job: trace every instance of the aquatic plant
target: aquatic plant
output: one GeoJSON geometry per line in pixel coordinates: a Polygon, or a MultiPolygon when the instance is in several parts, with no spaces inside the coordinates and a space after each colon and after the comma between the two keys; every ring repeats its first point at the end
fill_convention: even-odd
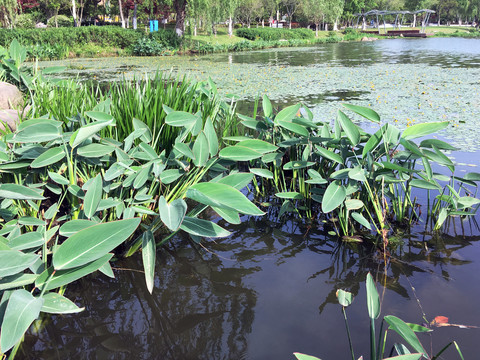
{"type": "MultiPolygon", "coordinates": [[[[407,323],[395,316],[391,315],[384,316],[381,324],[377,343],[375,321],[379,318],[381,311],[381,307],[380,298],[374,281],[372,275],[368,272],[366,280],[366,295],[368,315],[370,320],[370,360],[390,359],[407,360],[418,360],[422,358],[429,359],[438,359],[441,354],[451,346],[454,345],[460,358],[464,359],[461,351],[458,345],[455,341],[450,342],[435,355],[429,355],[415,333],[422,333],[431,332],[431,329],[417,324],[407,323]],[[406,344],[396,343],[392,346],[388,359],[384,357],[387,343],[387,336],[389,331],[393,331],[401,337],[406,344]],[[388,325],[388,327],[382,335],[384,325],[388,325]],[[414,353],[410,353],[413,349],[414,353]]],[[[351,339],[351,334],[345,310],[353,301],[353,297],[350,292],[339,289],[336,294],[338,302],[342,307],[342,312],[345,322],[350,352],[352,360],[356,360],[351,339]]],[[[319,358],[301,353],[293,353],[298,360],[320,360],[319,358]]],[[[363,360],[363,357],[358,358],[363,360]]]]}

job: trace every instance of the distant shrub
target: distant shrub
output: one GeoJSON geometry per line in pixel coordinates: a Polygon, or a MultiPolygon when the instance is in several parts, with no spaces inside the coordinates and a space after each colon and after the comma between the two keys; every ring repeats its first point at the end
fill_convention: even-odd
{"type": "Polygon", "coordinates": [[[283,40],[298,39],[314,39],[314,32],[308,29],[303,28],[295,29],[272,28],[268,27],[269,28],[241,28],[236,31],[237,36],[245,38],[249,40],[255,40],[259,39],[267,41],[283,40]]]}
{"type": "Polygon", "coordinates": [[[174,30],[159,29],[158,31],[152,32],[148,35],[149,38],[161,44],[166,47],[177,48],[179,48],[180,44],[181,38],[177,36],[174,30]]]}
{"type": "Polygon", "coordinates": [[[145,38],[138,39],[133,48],[133,54],[139,56],[152,56],[161,55],[165,48],[162,43],[156,41],[148,37],[143,37],[145,38]]]}
{"type": "Polygon", "coordinates": [[[16,28],[27,29],[31,29],[35,28],[35,22],[34,18],[32,14],[20,14],[16,16],[15,26],[16,28]]]}
{"type": "MultiPolygon", "coordinates": [[[[72,27],[73,25],[73,18],[68,17],[64,15],[58,15],[57,17],[57,21],[58,27],[72,27]]],[[[56,27],[55,18],[54,16],[47,20],[47,26],[50,27],[56,27]]]]}

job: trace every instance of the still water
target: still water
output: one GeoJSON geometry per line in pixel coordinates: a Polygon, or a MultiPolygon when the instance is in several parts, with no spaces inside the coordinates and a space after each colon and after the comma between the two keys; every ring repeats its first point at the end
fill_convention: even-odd
{"type": "MultiPolygon", "coordinates": [[[[276,209],[263,218],[243,218],[243,225],[235,226],[219,222],[234,234],[224,239],[206,240],[201,247],[180,236],[158,251],[154,292],[152,296],[146,290],[140,255],[114,262],[115,279],[110,279],[99,273],[68,287],[66,295],[86,310],[80,314],[49,317],[37,332],[27,334],[18,358],[38,359],[293,359],[293,351],[304,352],[325,359],[349,359],[348,343],[340,306],[336,303],[335,292],[340,288],[354,292],[355,300],[347,310],[356,357],[369,355],[368,325],[364,281],[369,270],[381,284],[382,315],[393,314],[408,322],[425,323],[440,315],[448,317],[453,324],[480,326],[480,313],[478,309],[480,261],[480,229],[475,218],[451,221],[443,234],[430,234],[423,223],[416,224],[410,232],[391,239],[396,245],[387,265],[379,254],[362,245],[342,244],[325,233],[319,223],[300,223],[287,219],[277,220],[276,209]]],[[[206,78],[206,72],[218,83],[224,93],[244,91],[245,84],[261,83],[278,105],[303,100],[324,116],[343,99],[366,106],[373,105],[380,89],[389,104],[374,103],[390,112],[381,114],[386,122],[393,115],[391,98],[396,98],[399,86],[408,100],[408,91],[416,91],[415,96],[421,99],[425,90],[432,102],[443,93],[444,104],[451,95],[478,121],[480,65],[480,40],[422,39],[418,40],[384,40],[371,43],[332,44],[311,48],[270,50],[189,58],[74,60],[77,68],[82,60],[89,76],[102,77],[103,67],[147,71],[146,61],[172,66],[177,73],[206,78]],[[291,87],[298,85],[298,77],[310,86],[293,91],[291,87]],[[275,74],[282,83],[270,81],[275,74]],[[455,95],[456,87],[466,90],[455,95]],[[233,69],[235,74],[220,75],[233,69]],[[369,79],[375,73],[379,78],[369,79]]],[[[457,340],[466,359],[476,359],[480,329],[444,327],[419,337],[427,351],[439,350],[451,340],[457,340]]],[[[460,171],[478,171],[476,153],[462,152],[456,156],[460,171]]],[[[453,129],[443,135],[459,143],[454,134],[470,124],[450,119],[453,129]]],[[[444,353],[444,359],[458,359],[451,349],[444,353]]],[[[478,126],[472,125],[470,137],[478,137],[478,126]]],[[[399,340],[390,334],[390,345],[399,340]]],[[[417,113],[418,106],[409,109],[417,113]]]]}

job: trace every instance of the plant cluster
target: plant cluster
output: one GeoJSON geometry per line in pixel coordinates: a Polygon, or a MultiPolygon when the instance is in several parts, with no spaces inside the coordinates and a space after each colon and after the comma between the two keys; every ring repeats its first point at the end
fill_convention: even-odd
{"type": "Polygon", "coordinates": [[[236,35],[250,40],[255,40],[259,39],[267,41],[281,40],[300,39],[313,39],[315,36],[314,32],[308,29],[293,29],[271,28],[241,28],[236,30],[236,35]]]}
{"type": "Polygon", "coordinates": [[[140,30],[124,29],[120,27],[112,26],[88,26],[90,27],[66,28],[28,29],[10,29],[0,28],[0,46],[8,46],[15,38],[22,46],[39,44],[60,45],[66,46],[72,49],[78,46],[93,43],[102,46],[114,46],[122,49],[130,47],[145,34],[140,30]]]}

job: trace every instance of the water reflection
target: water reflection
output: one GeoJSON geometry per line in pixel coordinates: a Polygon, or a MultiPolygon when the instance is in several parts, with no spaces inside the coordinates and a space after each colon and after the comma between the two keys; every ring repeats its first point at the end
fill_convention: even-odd
{"type": "MultiPolygon", "coordinates": [[[[344,331],[340,314],[325,309],[338,309],[335,293],[338,288],[347,289],[360,299],[366,274],[372,271],[386,287],[389,299],[395,294],[400,298],[384,302],[384,315],[404,302],[408,305],[413,298],[412,283],[421,294],[425,280],[441,276],[446,285],[454,280],[466,289],[471,279],[458,277],[458,269],[472,265],[472,258],[465,258],[465,254],[477,252],[479,237],[465,232],[463,236],[422,234],[418,227],[411,236],[405,235],[388,257],[386,268],[382,254],[373,247],[355,244],[343,244],[329,237],[321,224],[305,224],[290,220],[280,223],[272,217],[266,219],[248,218],[242,225],[228,228],[234,233],[229,238],[206,242],[203,247],[190,242],[185,238],[179,238],[159,251],[156,266],[155,289],[152,296],[146,291],[140,255],[115,263],[116,280],[97,274],[68,287],[67,295],[87,309],[81,314],[49,317],[37,334],[29,333],[18,357],[26,359],[74,358],[91,359],[104,358],[127,359],[254,359],[287,358],[291,352],[311,346],[313,353],[332,358],[345,350],[344,331]],[[315,334],[329,339],[328,345],[316,346],[315,334]],[[273,338],[282,338],[282,343],[273,348],[267,346],[273,338]]],[[[357,309],[353,308],[350,315],[351,321],[362,323],[365,311],[361,298],[357,309]]],[[[400,316],[416,322],[423,320],[409,311],[401,311],[400,316]]],[[[455,316],[463,311],[445,307],[443,311],[455,316]]],[[[433,298],[422,297],[422,306],[429,308],[433,298]]],[[[357,347],[362,348],[361,336],[357,336],[357,347]]],[[[478,234],[478,226],[471,229],[478,234]]],[[[470,307],[476,306],[471,299],[470,307]]]]}

